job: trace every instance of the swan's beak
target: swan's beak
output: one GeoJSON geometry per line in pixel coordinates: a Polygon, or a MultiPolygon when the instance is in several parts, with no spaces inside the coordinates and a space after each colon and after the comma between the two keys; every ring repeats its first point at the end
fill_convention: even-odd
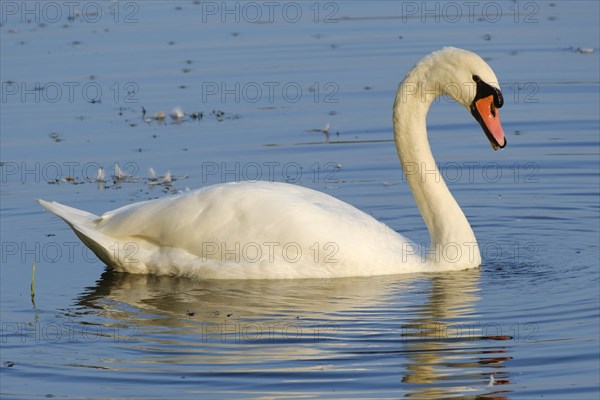
{"type": "Polygon", "coordinates": [[[498,110],[494,103],[494,96],[490,95],[476,100],[472,103],[471,110],[472,114],[480,124],[495,151],[499,148],[504,148],[506,144],[506,139],[500,122],[498,110]]]}

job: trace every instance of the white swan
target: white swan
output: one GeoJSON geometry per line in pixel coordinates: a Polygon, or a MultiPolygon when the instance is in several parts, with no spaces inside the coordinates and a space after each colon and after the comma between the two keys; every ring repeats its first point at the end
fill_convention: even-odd
{"type": "Polygon", "coordinates": [[[411,272],[455,270],[480,266],[481,260],[475,236],[466,218],[442,179],[431,172],[437,169],[427,138],[426,114],[435,97],[446,94],[467,108],[481,125],[494,149],[503,148],[506,142],[497,111],[503,101],[496,77],[491,68],[477,55],[469,51],[447,47],[424,58],[407,74],[398,89],[393,110],[394,137],[401,163],[413,194],[430,233],[431,245],[427,252],[383,224],[354,207],[326,194],[295,185],[272,182],[220,184],[174,196],[132,204],[98,216],[54,202],[38,201],[41,205],[67,222],[83,242],[105,263],[119,271],[135,273],[188,276],[203,279],[264,279],[321,278],[381,275],[411,272]]]}

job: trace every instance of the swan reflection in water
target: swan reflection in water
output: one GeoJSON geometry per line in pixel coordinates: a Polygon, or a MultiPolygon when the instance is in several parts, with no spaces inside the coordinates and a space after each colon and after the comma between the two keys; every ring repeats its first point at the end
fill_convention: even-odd
{"type": "MultiPolygon", "coordinates": [[[[502,386],[510,383],[509,376],[503,364],[512,358],[509,353],[509,345],[503,343],[497,344],[493,341],[510,341],[510,336],[499,335],[493,324],[480,323],[474,307],[479,298],[477,294],[480,270],[471,270],[453,274],[442,274],[431,276],[431,289],[427,302],[419,306],[415,313],[403,327],[402,333],[404,349],[409,360],[402,382],[416,385],[406,397],[428,398],[437,399],[448,395],[469,394],[482,389],[471,386],[459,386],[457,381],[486,379],[489,398],[503,399],[502,394],[508,392],[502,386]],[[488,384],[492,375],[494,385],[488,384]]],[[[488,398],[479,392],[477,398],[488,398]]]]}
{"type": "MultiPolygon", "coordinates": [[[[324,391],[334,387],[339,395],[344,391],[339,379],[360,382],[361,378],[380,379],[381,369],[398,371],[398,380],[392,383],[386,380],[386,389],[391,384],[395,394],[404,393],[405,397],[433,398],[461,394],[501,398],[511,380],[504,363],[511,358],[509,337],[488,335],[480,324],[475,305],[478,299],[480,269],[441,274],[413,274],[389,277],[268,281],[199,281],[182,278],[121,273],[107,270],[95,286],[87,289],[78,300],[81,318],[92,319],[99,317],[101,326],[117,328],[122,338],[115,344],[134,351],[136,359],[112,360],[126,369],[170,365],[177,370],[179,365],[190,371],[207,373],[217,370],[222,374],[251,373],[260,369],[262,383],[272,373],[279,372],[268,385],[274,390],[287,379],[301,381],[307,377],[303,372],[315,373],[324,379],[324,391]],[[327,381],[328,372],[335,371],[333,380],[327,381]],[[493,374],[495,385],[488,385],[493,374]]],[[[356,393],[350,384],[348,393],[356,393]]],[[[323,387],[310,388],[317,392],[323,387]]]]}

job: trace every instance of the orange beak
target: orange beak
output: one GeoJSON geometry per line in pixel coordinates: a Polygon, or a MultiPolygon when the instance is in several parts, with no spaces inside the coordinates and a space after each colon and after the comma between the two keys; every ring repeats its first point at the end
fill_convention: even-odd
{"type": "Polygon", "coordinates": [[[494,96],[492,95],[476,100],[471,107],[471,112],[480,124],[495,151],[499,148],[504,148],[506,144],[506,139],[500,122],[498,110],[494,103],[494,96]]]}

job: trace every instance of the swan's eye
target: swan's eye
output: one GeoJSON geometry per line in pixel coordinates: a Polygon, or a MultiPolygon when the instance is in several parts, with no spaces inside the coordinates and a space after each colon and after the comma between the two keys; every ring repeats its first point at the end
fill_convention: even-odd
{"type": "Polygon", "coordinates": [[[477,75],[473,75],[472,77],[475,82],[480,82],[481,80],[481,78],[477,75]]]}

